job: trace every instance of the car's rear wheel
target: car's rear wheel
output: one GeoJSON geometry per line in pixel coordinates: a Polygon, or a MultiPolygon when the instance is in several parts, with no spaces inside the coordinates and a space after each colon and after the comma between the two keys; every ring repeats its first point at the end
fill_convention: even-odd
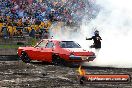
{"type": "Polygon", "coordinates": [[[26,52],[22,52],[20,57],[22,61],[26,63],[30,63],[31,60],[26,52]]]}
{"type": "Polygon", "coordinates": [[[66,66],[67,62],[63,59],[56,55],[53,55],[52,59],[52,63],[55,65],[59,65],[66,66]]]}

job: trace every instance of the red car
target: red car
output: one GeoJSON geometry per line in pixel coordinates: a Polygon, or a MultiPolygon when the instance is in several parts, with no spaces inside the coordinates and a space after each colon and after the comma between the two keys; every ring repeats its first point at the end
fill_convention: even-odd
{"type": "Polygon", "coordinates": [[[32,60],[36,60],[48,62],[56,64],[60,63],[65,64],[65,62],[73,62],[77,63],[75,62],[93,61],[96,57],[94,52],[90,52],[83,49],[81,47],[79,44],[73,41],[63,41],[51,39],[44,39],[42,40],[33,47],[19,47],[18,50],[18,55],[22,61],[28,63],[32,60]]]}

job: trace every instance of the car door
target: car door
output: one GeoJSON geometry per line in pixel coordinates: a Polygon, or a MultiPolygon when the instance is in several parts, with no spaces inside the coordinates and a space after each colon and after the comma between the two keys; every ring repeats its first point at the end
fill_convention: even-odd
{"type": "Polygon", "coordinates": [[[38,60],[42,60],[43,54],[42,52],[44,52],[44,49],[46,45],[48,42],[49,41],[41,41],[41,42],[37,44],[34,48],[32,52],[33,52],[34,56],[34,59],[38,60]]]}
{"type": "Polygon", "coordinates": [[[53,49],[55,45],[52,41],[49,41],[46,45],[44,49],[43,49],[41,53],[42,53],[42,58],[41,56],[42,60],[47,60],[45,61],[51,62],[52,60],[53,49]]]}

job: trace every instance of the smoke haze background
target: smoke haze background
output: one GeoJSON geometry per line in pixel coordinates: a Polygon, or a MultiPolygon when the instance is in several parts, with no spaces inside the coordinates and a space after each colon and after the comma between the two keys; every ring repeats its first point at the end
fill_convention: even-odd
{"type": "MultiPolygon", "coordinates": [[[[100,13],[98,14],[97,18],[91,21],[87,26],[96,26],[99,28],[100,34],[103,40],[102,41],[102,47],[98,54],[98,55],[95,61],[91,62],[90,61],[90,65],[97,66],[107,66],[114,67],[125,68],[132,67],[132,52],[131,54],[132,48],[132,4],[131,6],[132,1],[130,0],[97,0],[96,4],[99,4],[101,7],[100,13]]],[[[84,30],[86,29],[81,29],[84,30]]]]}
{"type": "MultiPolygon", "coordinates": [[[[78,32],[74,32],[76,33],[70,31],[71,29],[66,27],[65,29],[63,25],[64,24],[59,24],[62,26],[58,26],[61,28],[54,28],[54,27],[56,24],[50,29],[53,31],[51,35],[53,35],[55,39],[73,40],[77,41],[82,47],[88,50],[93,51],[95,50],[93,49],[89,49],[89,46],[94,42],[92,41],[86,40],[86,37],[90,37],[92,36],[94,31],[95,31],[95,28],[100,31],[100,35],[102,38],[102,47],[98,54],[97,58],[92,62],[86,63],[83,65],[100,66],[107,66],[112,67],[127,68],[132,67],[132,52],[131,54],[132,48],[132,8],[132,4],[131,6],[132,1],[130,0],[96,0],[95,6],[99,6],[100,10],[97,16],[93,19],[89,21],[87,20],[88,16],[88,14],[85,14],[84,19],[83,17],[82,23],[78,32]],[[60,29],[62,30],[57,30],[60,29]]],[[[86,6],[85,10],[87,13],[87,9],[88,9],[86,6]]]]}

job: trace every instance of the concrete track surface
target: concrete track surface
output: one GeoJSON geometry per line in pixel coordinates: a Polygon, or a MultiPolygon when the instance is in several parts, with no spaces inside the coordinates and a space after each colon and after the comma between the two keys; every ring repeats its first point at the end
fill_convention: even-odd
{"type": "MultiPolygon", "coordinates": [[[[52,64],[39,62],[34,62],[28,63],[28,64],[23,62],[16,57],[8,57],[1,56],[0,59],[0,88],[132,88],[132,82],[124,84],[116,84],[118,83],[110,84],[111,83],[106,84],[100,83],[102,84],[92,84],[86,83],[82,85],[80,84],[78,79],[77,77],[78,73],[77,71],[78,67],[71,67],[57,66],[52,64]]],[[[86,73],[95,74],[114,74],[112,73],[119,74],[128,74],[132,75],[132,68],[119,68],[101,67],[92,67],[88,66],[83,68],[88,72],[86,73]]]]}

